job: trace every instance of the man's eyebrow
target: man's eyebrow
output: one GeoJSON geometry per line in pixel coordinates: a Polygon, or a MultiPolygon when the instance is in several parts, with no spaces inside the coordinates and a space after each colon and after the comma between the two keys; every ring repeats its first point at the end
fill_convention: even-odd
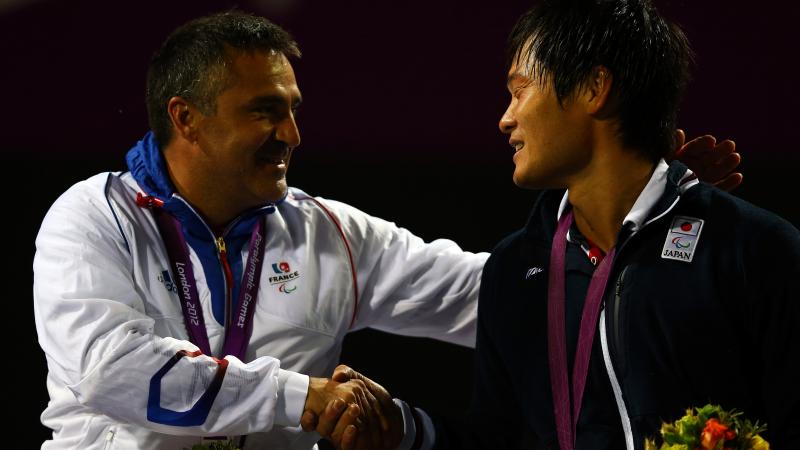
{"type": "Polygon", "coordinates": [[[507,80],[506,86],[510,89],[511,84],[519,79],[524,79],[528,78],[524,75],[518,72],[515,72],[508,75],[507,80]]]}
{"type": "MultiPolygon", "coordinates": [[[[248,107],[255,107],[268,106],[281,105],[285,103],[285,97],[278,95],[262,95],[264,96],[259,96],[252,99],[247,103],[248,107]]],[[[297,108],[302,102],[302,97],[298,96],[293,99],[292,104],[292,108],[297,108]]]]}

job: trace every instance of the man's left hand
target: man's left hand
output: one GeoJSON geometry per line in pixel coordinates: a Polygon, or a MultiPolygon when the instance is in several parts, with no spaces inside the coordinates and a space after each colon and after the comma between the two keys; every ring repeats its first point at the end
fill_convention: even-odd
{"type": "Polygon", "coordinates": [[[725,191],[731,191],[741,184],[743,177],[741,173],[734,171],[741,162],[741,155],[736,152],[735,143],[729,139],[717,142],[715,136],[707,135],[696,138],[685,144],[685,133],[681,130],[677,130],[676,140],[677,142],[676,149],[667,156],[667,160],[676,159],[684,163],[697,175],[700,180],[710,183],[725,191]]]}

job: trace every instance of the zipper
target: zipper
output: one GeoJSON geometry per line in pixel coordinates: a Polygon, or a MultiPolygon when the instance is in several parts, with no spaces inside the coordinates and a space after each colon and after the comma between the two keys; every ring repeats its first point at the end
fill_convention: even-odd
{"type": "Polygon", "coordinates": [[[206,229],[211,237],[215,245],[220,263],[220,269],[225,287],[225,323],[223,324],[226,328],[229,326],[232,307],[230,298],[232,297],[233,277],[231,269],[226,256],[227,254],[224,238],[227,234],[242,218],[244,214],[239,216],[227,225],[220,236],[217,237],[202,217],[190,203],[174,192],[173,196],[185,204],[190,211],[196,216],[206,229]]]}
{"type": "Polygon", "coordinates": [[[225,297],[225,327],[228,328],[231,320],[231,312],[233,308],[232,301],[232,289],[234,284],[233,275],[227,257],[226,245],[223,236],[220,236],[215,239],[219,260],[222,266],[225,279],[226,296],[225,297]]]}
{"type": "MultiPolygon", "coordinates": [[[[608,336],[606,324],[606,308],[604,307],[601,312],[601,316],[599,322],[599,329],[601,340],[601,344],[604,362],[606,369],[612,388],[623,428],[627,450],[634,450],[632,426],[623,395],[621,385],[616,375],[608,341],[608,336]]],[[[621,345],[619,331],[619,313],[621,301],[621,294],[623,286],[623,278],[629,266],[625,266],[616,280],[614,302],[612,306],[612,317],[613,344],[618,355],[620,354],[621,345]]],[[[620,246],[617,252],[618,257],[621,251],[634,235],[651,222],[646,223],[637,231],[628,236],[620,246]]]]}
{"type": "Polygon", "coordinates": [[[605,321],[605,308],[601,313],[599,324],[602,351],[604,361],[609,378],[617,405],[620,416],[625,437],[626,446],[627,450],[634,450],[634,443],[631,423],[623,397],[621,386],[616,376],[608,347],[608,342],[605,321]]]}
{"type": "MultiPolygon", "coordinates": [[[[606,308],[603,308],[599,322],[599,327],[603,357],[622,423],[627,450],[634,450],[634,439],[631,422],[623,396],[621,385],[616,375],[609,348],[606,323],[606,308]]],[[[619,314],[623,284],[623,279],[628,267],[627,265],[622,271],[617,279],[615,290],[615,295],[612,314],[613,342],[617,353],[620,353],[621,345],[619,331],[619,314]]],[[[672,204],[660,214],[646,222],[636,231],[629,235],[616,251],[617,258],[627,243],[644,228],[665,216],[676,206],[680,199],[679,195],[672,204]]]]}
{"type": "Polygon", "coordinates": [[[106,434],[105,441],[103,448],[105,450],[106,450],[110,449],[114,439],[115,435],[115,430],[110,428],[106,434]]]}
{"type": "MultiPolygon", "coordinates": [[[[624,278],[629,266],[625,266],[616,281],[614,302],[612,311],[613,313],[613,349],[617,355],[622,355],[622,351],[620,333],[620,321],[621,299],[621,295],[624,284],[624,278]]],[[[621,369],[622,365],[617,366],[621,369]]]]}

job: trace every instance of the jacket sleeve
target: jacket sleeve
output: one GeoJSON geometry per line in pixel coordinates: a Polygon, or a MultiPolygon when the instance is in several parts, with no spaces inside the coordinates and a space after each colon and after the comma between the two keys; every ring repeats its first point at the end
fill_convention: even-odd
{"type": "Polygon", "coordinates": [[[435,449],[444,450],[466,449],[471,450],[505,450],[527,448],[532,448],[532,437],[527,434],[522,411],[517,402],[512,388],[512,384],[502,360],[500,352],[492,338],[492,330],[498,326],[502,326],[502,317],[497,317],[494,306],[498,300],[495,289],[494,274],[497,269],[496,258],[492,257],[488,261],[483,272],[483,284],[480,290],[480,300],[475,358],[474,383],[473,395],[470,408],[465,418],[457,419],[438,416],[432,416],[435,428],[435,449]]]}
{"type": "Polygon", "coordinates": [[[423,336],[471,347],[475,345],[475,327],[477,315],[477,303],[481,271],[488,254],[467,252],[450,240],[440,239],[427,243],[407,230],[381,219],[370,216],[352,207],[335,201],[325,200],[341,224],[344,233],[351,247],[358,280],[359,297],[358,310],[353,329],[369,327],[397,334],[411,336],[423,336]]]}
{"type": "Polygon", "coordinates": [[[753,233],[758,239],[748,239],[751,245],[744,275],[754,306],[754,310],[756,349],[752,363],[761,369],[761,381],[760,390],[764,403],[764,420],[768,426],[765,437],[774,449],[800,448],[800,363],[800,290],[797,285],[800,278],[800,232],[789,223],[782,220],[777,225],[761,233],[753,233]]]}
{"type": "Polygon", "coordinates": [[[305,398],[308,380],[305,376],[280,369],[278,359],[262,357],[246,364],[231,356],[222,361],[201,354],[191,342],[154,335],[154,321],[145,310],[144,294],[133,281],[133,260],[105,198],[96,194],[97,188],[84,182],[67,191],[50,209],[37,236],[34,263],[34,309],[39,342],[47,357],[51,382],[68,388],[80,404],[121,422],[134,424],[167,434],[186,435],[236,435],[268,430],[275,425],[298,425],[300,411],[287,411],[287,403],[305,398]]]}

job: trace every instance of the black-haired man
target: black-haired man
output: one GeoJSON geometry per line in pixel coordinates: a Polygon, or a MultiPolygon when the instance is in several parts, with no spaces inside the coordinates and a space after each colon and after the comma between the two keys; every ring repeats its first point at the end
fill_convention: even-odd
{"type": "MultiPolygon", "coordinates": [[[[499,124],[514,149],[514,182],[522,188],[551,189],[542,193],[525,227],[500,242],[484,268],[480,295],[476,355],[476,378],[471,427],[458,427],[447,421],[437,421],[418,442],[451,449],[527,447],[568,450],[643,449],[645,438],[656,437],[662,420],[676,420],[688,408],[713,403],[743,411],[748,418],[769,424],[766,438],[778,449],[800,448],[800,330],[800,299],[793,282],[800,277],[800,233],[790,223],[699,181],[681,162],[667,163],[662,159],[673,145],[676,110],[686,81],[692,52],[681,30],[661,18],[648,0],[544,0],[520,18],[511,35],[508,80],[511,101],[499,124]]],[[[361,376],[340,368],[339,380],[361,376]]],[[[421,412],[418,426],[428,421],[421,412]]]]}

